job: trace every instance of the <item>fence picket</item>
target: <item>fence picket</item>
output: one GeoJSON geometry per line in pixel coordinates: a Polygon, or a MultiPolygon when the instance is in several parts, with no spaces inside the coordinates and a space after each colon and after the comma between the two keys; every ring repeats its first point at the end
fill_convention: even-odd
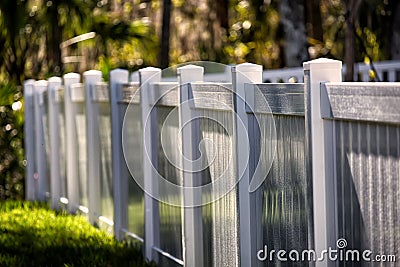
{"type": "Polygon", "coordinates": [[[35,185],[35,181],[34,177],[36,168],[34,157],[35,159],[35,134],[34,111],[34,80],[31,79],[24,82],[24,115],[25,121],[24,125],[25,155],[26,162],[25,195],[26,200],[36,200],[35,185]]]}
{"type": "Polygon", "coordinates": [[[153,247],[159,247],[160,241],[159,219],[158,204],[156,200],[152,197],[156,197],[158,190],[158,185],[154,183],[154,166],[157,166],[157,147],[153,142],[155,135],[155,130],[157,126],[157,120],[155,112],[152,109],[154,104],[151,100],[151,90],[152,84],[161,81],[161,70],[157,68],[149,68],[140,69],[139,73],[141,108],[142,115],[143,139],[143,174],[145,197],[144,195],[145,215],[145,257],[149,260],[153,260],[157,261],[159,255],[153,251],[153,247]],[[153,196],[149,195],[149,192],[153,192],[153,196]]]}
{"type": "Polygon", "coordinates": [[[35,127],[36,125],[35,132],[36,146],[35,157],[37,169],[37,176],[35,177],[37,180],[37,199],[40,201],[47,201],[47,194],[49,191],[48,177],[47,158],[46,154],[45,129],[45,124],[44,120],[45,112],[45,104],[44,93],[47,92],[47,88],[48,82],[44,80],[40,80],[35,82],[34,87],[34,105],[35,127]]]}
{"type": "Polygon", "coordinates": [[[118,240],[123,240],[124,236],[123,229],[128,229],[128,221],[127,217],[128,209],[128,189],[126,185],[128,184],[124,157],[122,145],[122,122],[125,114],[121,114],[118,104],[121,98],[122,85],[128,82],[128,77],[129,73],[127,70],[119,69],[110,71],[110,95],[112,138],[112,165],[114,184],[113,182],[114,196],[114,234],[118,240]]]}
{"type": "Polygon", "coordinates": [[[80,75],[76,73],[69,73],[64,75],[64,92],[65,110],[66,152],[66,166],[67,186],[68,208],[68,212],[72,213],[76,213],[79,207],[79,194],[80,190],[79,185],[79,163],[77,155],[78,153],[78,149],[76,129],[77,127],[75,119],[77,112],[76,107],[72,100],[72,91],[71,86],[79,82],[80,80],[80,75]]]}
{"type": "Polygon", "coordinates": [[[246,111],[246,104],[245,83],[262,83],[262,66],[248,63],[245,63],[232,67],[233,83],[236,100],[236,122],[237,140],[243,140],[237,143],[236,153],[237,157],[237,175],[243,174],[243,177],[239,177],[239,181],[238,185],[239,189],[240,231],[240,241],[241,253],[240,257],[242,265],[251,266],[255,266],[256,262],[255,261],[256,249],[255,238],[257,234],[255,231],[257,229],[255,220],[255,214],[252,214],[255,195],[250,192],[250,175],[248,165],[250,146],[248,137],[254,134],[248,123],[246,111]],[[244,125],[244,127],[239,126],[244,125]]]}
{"type": "MultiPolygon", "coordinates": [[[[306,131],[309,133],[308,138],[310,146],[308,152],[311,159],[313,183],[314,234],[315,248],[317,255],[321,255],[321,252],[327,249],[336,247],[337,233],[337,227],[335,219],[337,214],[335,202],[335,193],[334,164],[334,158],[331,152],[334,146],[333,129],[332,121],[323,121],[321,117],[321,109],[328,104],[321,101],[321,91],[320,86],[321,82],[337,82],[341,81],[341,72],[342,64],[340,61],[324,59],[319,59],[304,63],[305,77],[306,113],[306,131]]],[[[323,261],[318,261],[316,266],[333,266],[335,263],[330,261],[325,257],[323,261]]]]}
{"type": "Polygon", "coordinates": [[[48,119],[49,135],[49,139],[50,150],[49,157],[52,161],[49,167],[50,169],[50,204],[52,209],[58,209],[61,195],[60,164],[59,148],[61,144],[59,138],[60,135],[59,130],[59,106],[56,97],[58,90],[62,83],[62,79],[58,77],[52,77],[48,79],[48,119]]]}
{"type": "Polygon", "coordinates": [[[199,266],[203,266],[204,257],[203,256],[202,218],[201,207],[195,205],[195,203],[201,203],[201,194],[197,194],[192,190],[184,190],[192,187],[199,186],[198,181],[198,174],[193,172],[193,166],[189,161],[193,161],[198,158],[197,152],[197,143],[195,139],[195,132],[198,127],[198,121],[192,120],[193,116],[190,106],[192,100],[189,83],[203,80],[204,68],[192,65],[188,65],[177,69],[177,72],[180,89],[180,111],[179,128],[182,132],[182,157],[185,158],[182,165],[183,169],[183,183],[184,189],[183,203],[186,208],[184,208],[183,225],[183,233],[184,245],[183,247],[184,261],[187,265],[195,267],[199,266]]]}

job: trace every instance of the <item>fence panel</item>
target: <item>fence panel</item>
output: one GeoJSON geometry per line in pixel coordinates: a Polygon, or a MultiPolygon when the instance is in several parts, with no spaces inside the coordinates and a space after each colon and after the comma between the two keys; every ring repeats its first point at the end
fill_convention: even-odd
{"type": "Polygon", "coordinates": [[[111,142],[111,115],[109,93],[109,84],[104,82],[99,82],[91,85],[91,106],[93,109],[92,117],[88,116],[88,120],[92,121],[93,135],[91,138],[99,138],[96,142],[98,146],[94,150],[97,155],[95,165],[98,175],[96,182],[99,186],[100,191],[98,195],[99,199],[98,222],[100,227],[105,229],[109,232],[113,232],[114,204],[113,184],[112,167],[111,142]]]}
{"type": "MultiPolygon", "coordinates": [[[[400,240],[400,228],[396,222],[399,217],[400,198],[398,194],[400,187],[400,165],[399,161],[400,145],[400,110],[398,104],[400,100],[400,85],[393,83],[366,84],[348,83],[326,83],[321,89],[324,97],[323,102],[325,107],[322,111],[323,118],[333,121],[333,141],[335,145],[333,155],[335,161],[336,187],[337,193],[335,202],[338,212],[337,220],[338,230],[338,237],[346,239],[348,248],[355,249],[360,251],[371,250],[373,254],[398,255],[400,240]]],[[[362,263],[367,266],[395,266],[395,262],[377,263],[362,263]]]]}
{"type": "MultiPolygon", "coordinates": [[[[128,164],[134,169],[133,173],[136,179],[140,177],[139,179],[143,179],[143,138],[142,123],[141,116],[142,118],[140,95],[140,88],[139,83],[132,83],[123,87],[124,93],[129,92],[130,95],[126,95],[121,105],[126,106],[120,108],[125,109],[127,104],[126,101],[130,101],[129,106],[126,110],[125,118],[125,135],[135,137],[133,138],[123,138],[125,152],[123,153],[132,155],[132,161],[128,164]]],[[[143,241],[145,237],[145,233],[144,224],[145,226],[144,194],[143,189],[139,187],[139,186],[134,179],[131,174],[128,174],[128,226],[127,230],[131,233],[133,233],[138,237],[139,242],[141,238],[143,241]]]]}
{"type": "Polygon", "coordinates": [[[131,238],[143,244],[145,235],[144,230],[144,192],[134,180],[128,167],[134,169],[134,173],[143,179],[142,140],[141,110],[140,103],[140,87],[139,83],[128,83],[128,71],[117,69],[110,73],[112,138],[113,166],[114,192],[114,232],[119,240],[126,238],[131,238]],[[122,139],[124,129],[124,136],[129,137],[122,139]],[[132,159],[127,165],[126,160],[132,159]],[[127,157],[123,155],[132,155],[127,157]]]}
{"type": "MultiPolygon", "coordinates": [[[[250,145],[250,174],[254,179],[261,175],[267,175],[266,179],[260,188],[255,192],[253,210],[257,219],[255,241],[259,250],[263,250],[266,244],[268,251],[282,249],[286,251],[294,250],[301,251],[313,248],[312,191],[312,180],[306,168],[307,164],[304,107],[304,84],[246,84],[245,90],[246,94],[246,102],[254,104],[248,110],[249,132],[253,139],[250,145]],[[271,161],[275,145],[276,149],[272,166],[267,163],[271,161]],[[265,105],[267,100],[269,107],[265,105]]],[[[274,266],[280,263],[276,257],[271,258],[263,252],[260,258],[265,257],[264,262],[258,259],[258,264],[264,266],[274,266]]],[[[302,261],[287,263],[287,266],[302,266],[302,261]]]]}
{"type": "Polygon", "coordinates": [[[203,190],[203,199],[210,203],[202,207],[202,218],[204,257],[204,266],[239,266],[239,223],[237,179],[235,118],[234,107],[234,96],[232,84],[214,83],[191,83],[190,88],[193,101],[192,107],[195,118],[199,118],[198,126],[194,134],[197,140],[193,143],[195,148],[199,147],[202,167],[206,168],[199,172],[200,179],[204,185],[210,186],[210,190],[203,190]]]}
{"type": "Polygon", "coordinates": [[[65,74],[64,78],[66,94],[64,96],[65,103],[67,151],[67,165],[68,199],[69,202],[68,207],[69,211],[74,213],[78,211],[88,216],[89,211],[88,188],[87,169],[86,124],[85,91],[83,83],[69,83],[70,81],[75,82],[79,80],[79,76],[65,74]]]}
{"type": "MultiPolygon", "coordinates": [[[[154,166],[160,177],[170,182],[178,185],[182,185],[182,176],[181,172],[174,163],[174,161],[168,158],[166,151],[173,152],[175,159],[181,154],[179,150],[180,145],[179,130],[179,117],[177,112],[177,108],[179,104],[178,83],[159,83],[153,84],[152,89],[154,105],[152,112],[155,112],[155,127],[153,127],[155,136],[155,143],[157,151],[156,159],[154,166]]],[[[178,196],[164,188],[164,183],[159,182],[158,186],[160,203],[158,204],[160,240],[159,247],[160,250],[168,253],[173,257],[168,258],[160,257],[159,265],[174,266],[179,266],[183,261],[182,232],[182,208],[167,203],[179,203],[178,196]]]]}

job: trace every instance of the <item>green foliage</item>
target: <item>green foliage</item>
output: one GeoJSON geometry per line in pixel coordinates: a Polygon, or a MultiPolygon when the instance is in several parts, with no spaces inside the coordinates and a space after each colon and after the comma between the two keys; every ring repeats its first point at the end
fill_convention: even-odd
{"type": "Polygon", "coordinates": [[[0,86],[0,200],[9,198],[16,199],[24,199],[24,163],[23,140],[23,116],[21,87],[5,84],[0,86]]]}
{"type": "Polygon", "coordinates": [[[46,204],[29,202],[6,201],[0,203],[0,266],[7,266],[155,266],[143,260],[142,253],[137,245],[119,242],[114,238],[106,233],[90,225],[84,217],[68,215],[64,212],[58,212],[49,210],[46,204]]]}
{"type": "Polygon", "coordinates": [[[31,31],[32,29],[29,23],[30,19],[26,11],[27,3],[26,1],[16,0],[2,0],[0,3],[0,56],[3,62],[0,66],[0,71],[6,71],[8,78],[17,83],[21,83],[24,78],[25,62],[29,46],[29,42],[31,35],[31,31]]]}
{"type": "Polygon", "coordinates": [[[95,45],[99,49],[97,67],[102,71],[104,80],[107,80],[109,71],[115,68],[124,68],[132,71],[144,66],[156,65],[156,53],[158,41],[155,35],[154,28],[140,20],[135,20],[131,22],[124,20],[114,16],[104,14],[93,17],[94,19],[91,30],[97,33],[95,45]]]}
{"type": "Polygon", "coordinates": [[[268,68],[275,68],[280,67],[281,63],[278,31],[280,18],[277,9],[277,1],[242,0],[230,6],[233,11],[230,19],[231,25],[228,34],[228,40],[223,49],[229,58],[235,58],[234,63],[250,62],[258,63],[268,68]]]}

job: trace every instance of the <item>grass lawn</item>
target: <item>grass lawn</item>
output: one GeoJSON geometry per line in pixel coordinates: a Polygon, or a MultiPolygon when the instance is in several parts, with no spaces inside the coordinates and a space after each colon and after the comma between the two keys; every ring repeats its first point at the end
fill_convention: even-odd
{"type": "Polygon", "coordinates": [[[154,266],[144,261],[140,248],[131,244],[118,242],[115,238],[92,226],[82,217],[69,215],[64,212],[51,211],[46,204],[29,202],[3,201],[0,205],[0,266],[116,266],[120,267],[129,266],[154,266]]]}

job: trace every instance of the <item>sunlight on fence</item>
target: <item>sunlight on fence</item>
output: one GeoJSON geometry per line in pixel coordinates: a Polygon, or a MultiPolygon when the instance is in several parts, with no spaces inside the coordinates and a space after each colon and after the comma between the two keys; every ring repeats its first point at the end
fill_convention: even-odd
{"type": "MultiPolygon", "coordinates": [[[[130,75],[127,70],[111,70],[109,83],[102,82],[102,72],[91,70],[82,75],[70,73],[61,78],[52,77],[47,81],[27,81],[24,85],[25,94],[26,180],[26,199],[31,200],[49,201],[53,209],[65,209],[72,213],[83,213],[91,223],[116,236],[119,240],[128,239],[141,244],[145,257],[165,266],[277,266],[283,261],[277,256],[265,263],[260,257],[262,249],[291,251],[314,250],[319,253],[328,248],[339,249],[337,241],[344,239],[349,249],[370,250],[375,254],[399,255],[400,231],[399,227],[400,113],[400,84],[396,83],[400,70],[400,62],[375,63],[377,75],[390,83],[341,83],[342,65],[340,61],[320,59],[304,63],[304,68],[265,72],[261,66],[247,63],[235,66],[218,67],[221,73],[208,73],[207,68],[212,63],[179,66],[165,72],[155,68],[146,68],[130,75]]],[[[326,266],[330,258],[313,259],[316,266],[326,266]]],[[[365,81],[366,66],[357,64],[361,79],[365,81]]],[[[290,266],[302,266],[304,262],[291,259],[290,266]]],[[[383,266],[396,266],[393,261],[383,266]]]]}

